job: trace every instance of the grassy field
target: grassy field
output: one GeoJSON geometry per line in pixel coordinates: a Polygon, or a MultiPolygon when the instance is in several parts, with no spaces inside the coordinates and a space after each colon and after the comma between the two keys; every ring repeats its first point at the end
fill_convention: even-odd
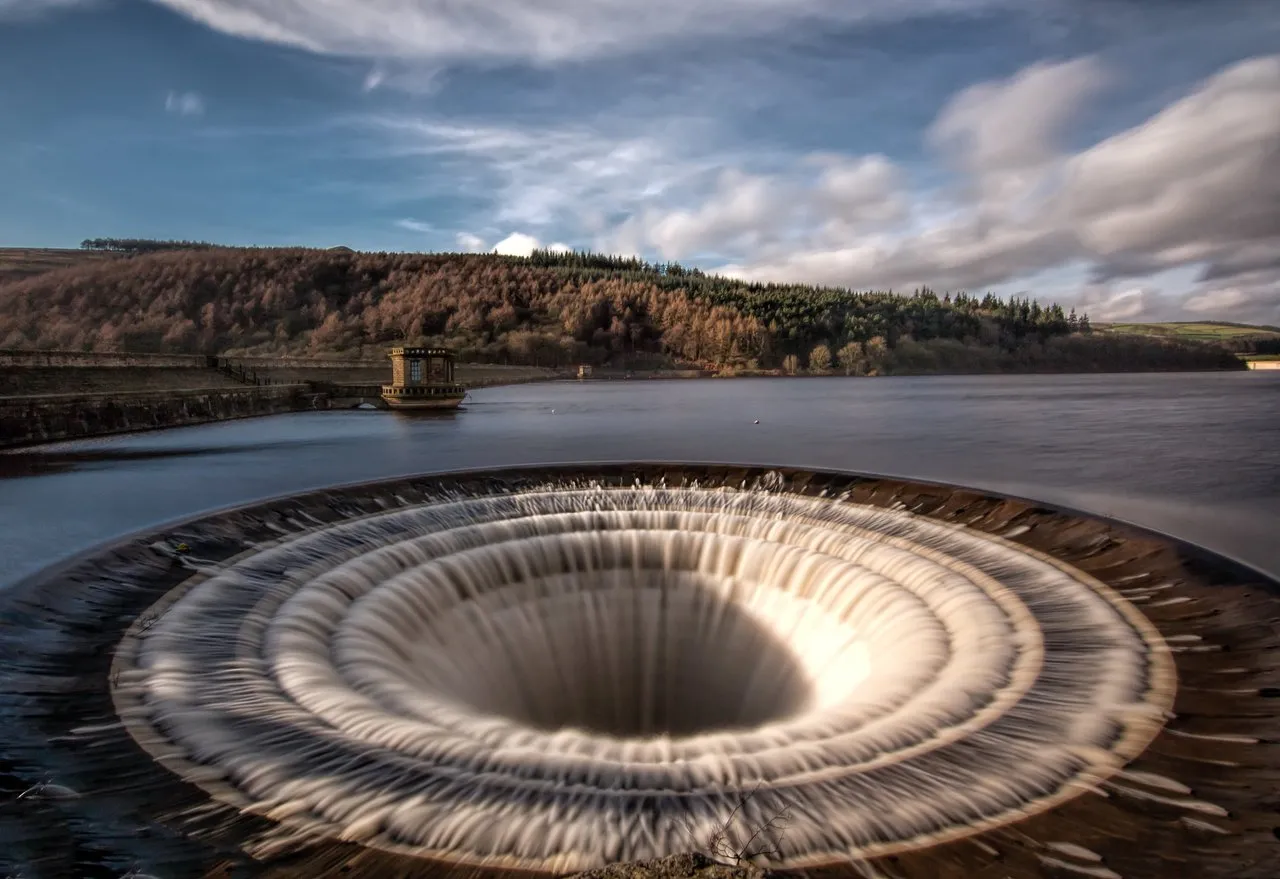
{"type": "Polygon", "coordinates": [[[1104,331],[1118,333],[1173,337],[1184,339],[1202,341],[1217,341],[1240,336],[1280,336],[1280,327],[1206,321],[1200,322],[1126,323],[1095,324],[1095,328],[1104,331]]]}
{"type": "Polygon", "coordinates": [[[73,249],[46,249],[0,248],[0,283],[17,280],[55,270],[85,263],[117,258],[119,254],[73,249]]]}

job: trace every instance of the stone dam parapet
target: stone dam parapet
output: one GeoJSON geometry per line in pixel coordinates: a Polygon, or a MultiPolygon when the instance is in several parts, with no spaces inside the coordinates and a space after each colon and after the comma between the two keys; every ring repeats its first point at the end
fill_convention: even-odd
{"type": "Polygon", "coordinates": [[[55,395],[0,398],[0,447],[12,447],[273,414],[312,408],[317,402],[304,386],[275,386],[259,388],[219,388],[95,395],[55,395]]]}
{"type": "Polygon", "coordinates": [[[7,349],[0,349],[0,367],[19,368],[51,367],[98,368],[120,368],[124,367],[145,368],[207,368],[212,365],[211,358],[205,355],[182,355],[84,352],[53,350],[31,351],[7,349]]]}
{"type": "Polygon", "coordinates": [[[139,367],[156,368],[172,367],[183,368],[210,368],[221,362],[229,362],[259,369],[380,369],[386,372],[389,368],[386,358],[372,359],[353,359],[253,356],[237,356],[194,354],[159,354],[108,352],[83,352],[59,350],[32,350],[0,349],[0,367],[56,367],[101,368],[139,367]]]}
{"type": "MultiPolygon", "coordinates": [[[[390,364],[384,360],[283,357],[241,357],[60,351],[21,351],[0,349],[0,449],[285,412],[375,405],[382,409],[381,386],[392,377],[390,364]]],[[[458,380],[468,388],[554,379],[565,375],[553,369],[482,364],[458,364],[458,380]]]]}

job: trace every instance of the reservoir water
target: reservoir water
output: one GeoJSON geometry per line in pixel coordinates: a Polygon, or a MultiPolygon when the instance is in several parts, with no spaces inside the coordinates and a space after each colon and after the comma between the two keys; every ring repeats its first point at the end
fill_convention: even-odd
{"type": "Polygon", "coordinates": [[[1037,499],[1132,522],[1197,543],[1280,577],[1280,372],[1070,376],[967,376],[864,379],[825,378],[545,383],[475,391],[462,413],[413,418],[380,411],[336,411],[295,414],[75,442],[0,455],[0,585],[11,583],[43,566],[113,537],[211,509],[338,483],[457,468],[578,461],[668,460],[788,465],[858,471],[953,483],[1037,499]]]}

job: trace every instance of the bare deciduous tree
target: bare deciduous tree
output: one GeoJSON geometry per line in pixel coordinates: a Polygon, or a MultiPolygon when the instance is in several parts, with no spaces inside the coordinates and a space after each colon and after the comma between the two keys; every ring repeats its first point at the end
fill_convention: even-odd
{"type": "Polygon", "coordinates": [[[743,796],[725,820],[717,825],[705,839],[699,840],[696,833],[691,827],[687,828],[700,853],[719,863],[729,866],[739,866],[753,862],[760,858],[767,859],[777,857],[781,852],[781,841],[791,820],[790,809],[784,807],[753,827],[744,828],[749,831],[744,835],[738,831],[745,809],[759,789],[759,784],[743,796]]]}

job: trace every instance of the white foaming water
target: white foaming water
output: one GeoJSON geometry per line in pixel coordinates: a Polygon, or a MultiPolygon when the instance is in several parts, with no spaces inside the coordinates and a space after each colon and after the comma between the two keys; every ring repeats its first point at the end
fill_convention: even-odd
{"type": "Polygon", "coordinates": [[[792,818],[771,862],[794,867],[904,850],[995,826],[1051,806],[1121,768],[1159,729],[1174,688],[1168,650],[1148,622],[1115,593],[1084,575],[1006,541],[897,511],[773,492],[682,489],[562,488],[410,507],[303,534],[246,556],[157,605],[158,619],[125,644],[118,696],[140,742],[218,798],[282,821],[281,832],[320,833],[431,858],[559,872],[689,850],[727,820],[745,794],[752,794],[728,830],[739,842],[781,811],[792,818]]]}

